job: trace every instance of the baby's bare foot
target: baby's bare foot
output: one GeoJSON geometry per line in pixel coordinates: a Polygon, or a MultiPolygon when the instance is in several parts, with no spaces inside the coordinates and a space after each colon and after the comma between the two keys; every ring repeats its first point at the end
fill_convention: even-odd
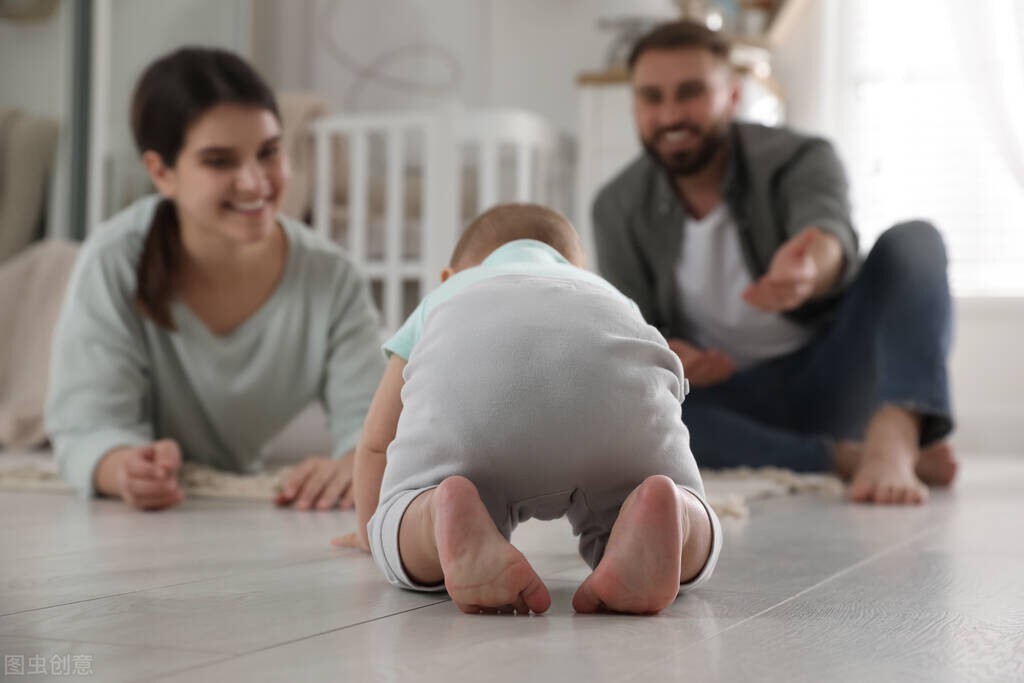
{"type": "Polygon", "coordinates": [[[918,428],[916,418],[902,409],[891,407],[884,407],[876,413],[868,427],[862,458],[853,476],[847,496],[853,501],[889,504],[921,504],[928,498],[928,489],[916,475],[918,428]]]}
{"type": "Polygon", "coordinates": [[[434,526],[438,555],[444,575],[446,588],[456,606],[465,613],[533,612],[542,613],[549,608],[551,600],[547,589],[524,556],[501,535],[482,502],[474,484],[462,477],[450,477],[440,484],[434,492],[434,526]]]}
{"type": "Polygon", "coordinates": [[[638,614],[654,614],[673,602],[679,590],[682,546],[684,541],[683,506],[676,484],[666,476],[654,476],[647,479],[627,498],[613,527],[603,558],[594,571],[579,588],[573,598],[573,608],[581,614],[604,610],[638,614]]]}

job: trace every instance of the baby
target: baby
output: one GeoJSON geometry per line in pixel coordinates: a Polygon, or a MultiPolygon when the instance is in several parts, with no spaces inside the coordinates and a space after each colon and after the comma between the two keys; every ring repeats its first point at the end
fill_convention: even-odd
{"type": "Polygon", "coordinates": [[[508,540],[518,522],[567,516],[580,540],[579,551],[593,570],[572,599],[576,612],[656,613],[671,603],[680,591],[701,585],[713,572],[722,542],[719,521],[707,503],[680,412],[686,385],[680,362],[657,331],[645,323],[637,307],[603,279],[584,270],[582,249],[574,228],[558,213],[532,204],[496,206],[476,219],[463,234],[436,290],[429,294],[384,348],[390,362],[370,408],[356,453],[354,483],[359,530],[334,542],[369,550],[390,583],[411,590],[447,591],[462,612],[545,612],[551,600],[547,589],[525,557],[508,540]]]}

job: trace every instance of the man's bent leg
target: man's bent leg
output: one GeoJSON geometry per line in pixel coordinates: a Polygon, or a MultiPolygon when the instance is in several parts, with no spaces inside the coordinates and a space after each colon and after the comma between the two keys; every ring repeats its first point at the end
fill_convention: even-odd
{"type": "Polygon", "coordinates": [[[820,342],[801,379],[811,422],[849,420],[846,429],[868,416],[860,464],[855,471],[850,493],[855,500],[893,503],[922,502],[927,495],[918,475],[933,483],[948,483],[956,469],[950,449],[940,442],[952,429],[946,363],[952,332],[951,304],[946,276],[946,255],[940,236],[932,226],[922,221],[898,225],[881,235],[839,309],[836,322],[820,342]],[[869,372],[874,385],[872,397],[847,390],[859,380],[851,372],[869,372]],[[942,463],[917,463],[923,446],[929,446],[924,457],[938,456],[942,463]],[[862,413],[862,398],[871,398],[871,411],[862,413]],[[944,475],[934,479],[929,473],[944,475]]]}
{"type": "Polygon", "coordinates": [[[876,279],[874,288],[882,303],[876,333],[878,402],[902,407],[920,416],[920,446],[927,446],[948,436],[953,427],[948,384],[947,360],[953,333],[952,306],[947,277],[947,259],[944,245],[938,231],[927,222],[918,221],[896,225],[881,236],[866,260],[861,277],[876,279]]]}
{"type": "Polygon", "coordinates": [[[814,472],[827,471],[833,468],[834,444],[824,436],[806,435],[780,427],[771,426],[765,421],[759,421],[728,408],[707,401],[687,399],[683,404],[682,417],[690,432],[692,451],[699,466],[713,468],[775,466],[802,472],[814,472]]]}

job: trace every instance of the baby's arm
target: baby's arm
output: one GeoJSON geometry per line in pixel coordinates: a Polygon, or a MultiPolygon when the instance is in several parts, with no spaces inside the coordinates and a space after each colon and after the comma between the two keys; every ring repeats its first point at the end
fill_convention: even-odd
{"type": "Polygon", "coordinates": [[[402,408],[401,391],[404,384],[403,373],[407,361],[396,355],[392,355],[370,406],[355,454],[353,484],[358,526],[356,532],[334,540],[335,545],[361,548],[368,551],[369,547],[366,526],[377,508],[386,461],[386,449],[395,436],[402,408]]]}

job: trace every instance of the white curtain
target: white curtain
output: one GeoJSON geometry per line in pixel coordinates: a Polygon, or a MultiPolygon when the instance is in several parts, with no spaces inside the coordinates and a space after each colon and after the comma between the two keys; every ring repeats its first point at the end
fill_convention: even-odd
{"type": "Polygon", "coordinates": [[[1024,187],[1024,3],[1017,0],[947,0],[954,29],[966,74],[998,150],[1019,184],[1024,187]]]}
{"type": "Polygon", "coordinates": [[[940,227],[950,255],[950,280],[957,296],[1024,296],[1024,157],[1024,22],[1024,0],[859,0],[843,3],[838,14],[835,105],[841,114],[836,139],[850,175],[854,217],[866,249],[889,225],[912,218],[926,218],[940,227]]]}

